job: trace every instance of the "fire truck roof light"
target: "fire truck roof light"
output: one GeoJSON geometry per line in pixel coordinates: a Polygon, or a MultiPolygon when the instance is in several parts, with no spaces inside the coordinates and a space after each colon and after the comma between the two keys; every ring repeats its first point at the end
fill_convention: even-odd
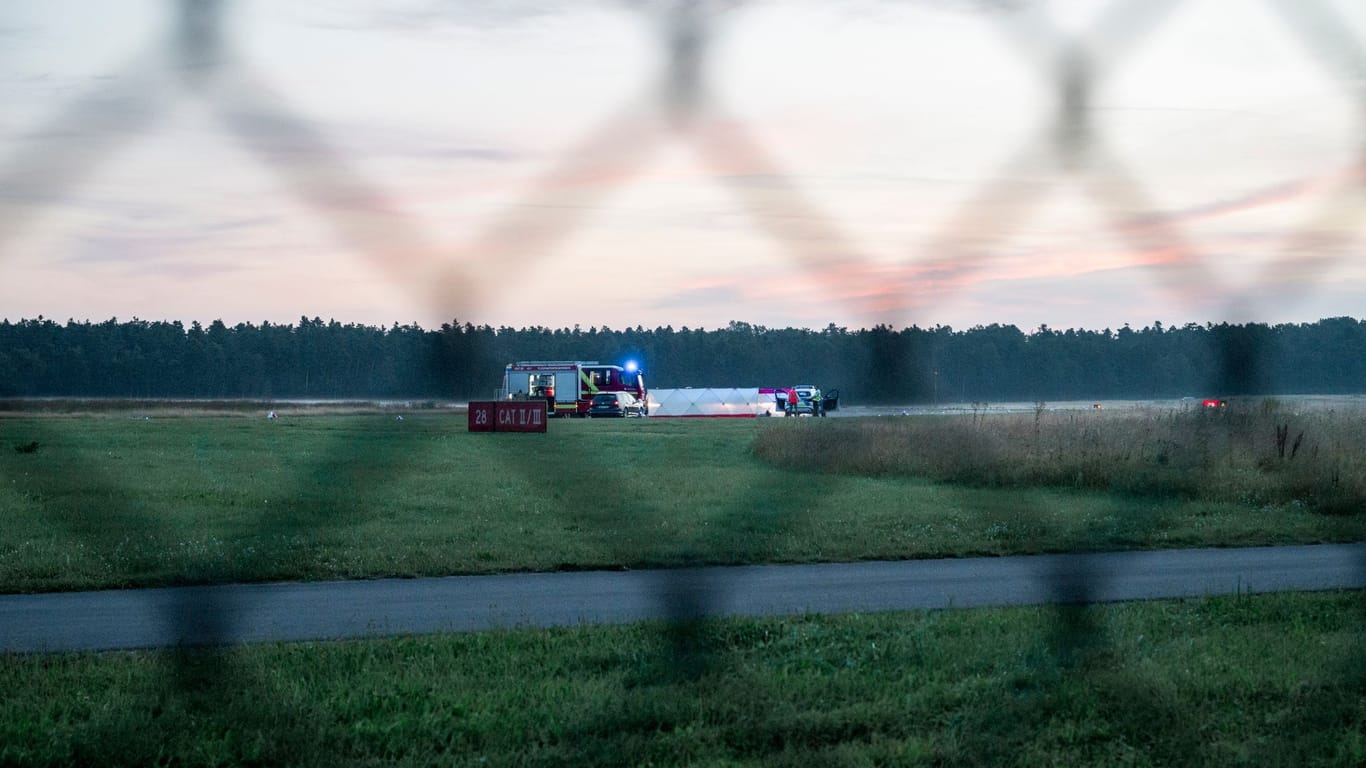
{"type": "Polygon", "coordinates": [[[638,369],[638,363],[634,360],[628,360],[625,364],[624,368],[628,372],[635,373],[638,369]]]}

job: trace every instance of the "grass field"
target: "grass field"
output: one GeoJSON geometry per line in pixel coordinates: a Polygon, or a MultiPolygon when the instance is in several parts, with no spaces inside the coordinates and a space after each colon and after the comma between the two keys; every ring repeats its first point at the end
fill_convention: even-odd
{"type": "Polygon", "coordinates": [[[1101,490],[1129,494],[1234,502],[1250,506],[1291,503],[1307,506],[1326,514],[1356,514],[1366,509],[1366,412],[1359,408],[1295,408],[1293,403],[1267,399],[1216,409],[1198,407],[1141,409],[1118,412],[1082,411],[1056,412],[1039,403],[1033,414],[989,414],[985,412],[944,418],[842,420],[834,425],[799,422],[786,429],[762,432],[756,442],[755,453],[776,465],[828,474],[925,477],[977,487],[1051,487],[1101,490]]]}
{"type": "MultiPolygon", "coordinates": [[[[309,579],[722,563],[827,561],[1078,550],[1362,540],[1366,517],[1357,500],[1361,423],[1296,423],[1284,439],[1287,454],[1301,428],[1307,434],[1294,456],[1282,457],[1275,442],[1288,415],[1274,411],[1235,422],[1171,423],[1036,418],[556,421],[545,435],[469,434],[460,416],[433,410],[285,411],[273,422],[243,411],[126,408],[0,418],[0,592],[238,580],[309,579]],[[1335,497],[1323,496],[1322,466],[1337,468],[1335,497]]],[[[1201,765],[1366,765],[1366,604],[1361,592],[1248,596],[1141,604],[713,621],[183,651],[0,657],[0,765],[1201,765]]]]}
{"type": "MultiPolygon", "coordinates": [[[[906,436],[905,429],[940,429],[932,419],[555,421],[545,435],[468,434],[461,416],[447,413],[287,414],[278,419],[112,411],[101,417],[51,415],[0,420],[0,592],[36,591],[214,582],[482,573],[508,571],[915,558],[1057,551],[1350,541],[1366,538],[1366,514],[1349,502],[1326,510],[1293,495],[1190,494],[1184,464],[1172,463],[1172,489],[1152,486],[1163,478],[1155,469],[1140,488],[1036,476],[983,482],[982,478],[899,466],[868,468],[866,456],[943,457],[952,439],[987,439],[997,427],[961,419],[957,433],[906,436]],[[889,455],[888,438],[905,447],[889,455]]],[[[1337,459],[1353,484],[1359,465],[1337,459]]]]}
{"type": "Polygon", "coordinates": [[[1357,766],[1366,761],[1366,650],[1361,634],[1362,596],[1341,593],[1239,597],[1063,609],[1038,608],[721,621],[679,628],[655,624],[184,652],[0,657],[0,765],[478,765],[509,766],[746,765],[833,766],[910,765],[1357,766]]]}

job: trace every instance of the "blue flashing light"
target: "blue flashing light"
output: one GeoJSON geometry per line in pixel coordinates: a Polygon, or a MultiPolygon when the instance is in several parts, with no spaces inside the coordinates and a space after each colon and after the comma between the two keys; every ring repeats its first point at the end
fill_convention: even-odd
{"type": "Polygon", "coordinates": [[[625,371],[632,373],[636,372],[638,369],[638,363],[634,360],[627,360],[624,366],[625,371]]]}

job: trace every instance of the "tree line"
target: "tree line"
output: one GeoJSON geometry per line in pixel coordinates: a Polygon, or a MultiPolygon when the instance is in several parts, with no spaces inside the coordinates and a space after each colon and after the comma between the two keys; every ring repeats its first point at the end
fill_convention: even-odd
{"type": "Polygon", "coordinates": [[[845,402],[892,403],[1230,396],[1252,394],[1341,394],[1366,392],[1366,321],[1342,317],[1301,324],[1215,324],[1091,330],[1039,328],[1026,333],[1015,326],[994,324],[957,330],[950,327],[777,329],[735,321],[720,329],[508,328],[452,322],[435,329],[395,324],[388,328],[303,318],[294,324],[208,324],[153,321],[56,322],[42,318],[0,322],[0,397],[249,398],[488,398],[499,388],[505,364],[521,360],[639,361],[651,387],[765,387],[809,383],[840,391],[845,402]]]}

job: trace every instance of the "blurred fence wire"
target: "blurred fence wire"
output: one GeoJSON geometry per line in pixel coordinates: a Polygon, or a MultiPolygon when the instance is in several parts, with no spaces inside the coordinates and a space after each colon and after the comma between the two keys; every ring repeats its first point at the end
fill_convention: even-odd
{"type": "MultiPolygon", "coordinates": [[[[682,146],[726,187],[738,213],[796,269],[823,279],[837,297],[865,297],[903,290],[849,228],[814,196],[717,87],[728,75],[714,54],[738,15],[771,2],[654,0],[599,7],[648,24],[664,65],[660,76],[608,114],[513,196],[511,204],[486,217],[454,246],[444,244],[429,222],[405,212],[390,189],[369,177],[358,160],[332,144],[325,129],[271,87],[271,73],[256,71],[228,19],[237,4],[221,0],[167,0],[171,32],[105,82],[100,80],[62,105],[15,150],[0,155],[0,275],[13,266],[18,238],[64,200],[78,193],[98,170],[186,101],[203,104],[254,164],[271,172],[314,219],[418,303],[446,316],[472,317],[504,300],[480,275],[511,242],[527,265],[554,263],[564,242],[589,223],[600,200],[628,183],[668,146],[682,146]],[[581,189],[571,206],[562,205],[565,190],[584,178],[621,180],[581,189]]],[[[1026,72],[1042,81],[1057,107],[977,188],[932,225],[922,244],[905,243],[903,265],[966,274],[990,271],[1001,255],[995,243],[1024,227],[1060,185],[1078,189],[1116,238],[1137,253],[1157,253],[1163,268],[1152,271],[1162,290],[1188,306],[1216,294],[1230,314],[1257,314],[1269,283],[1279,285],[1281,299],[1297,299],[1316,290],[1310,281],[1278,282],[1287,271],[1329,271],[1348,258],[1363,217],[1361,157],[1318,182],[1327,189],[1303,224],[1284,233],[1281,246],[1252,279],[1230,285],[1176,216],[1166,213],[1159,193],[1111,137],[1097,102],[1104,83],[1197,0],[1112,0],[1080,32],[1063,29],[1042,2],[981,3],[977,13],[1026,72]]],[[[1366,47],[1334,4],[1320,0],[1264,0],[1279,22],[1282,34],[1317,64],[1355,116],[1356,144],[1366,148],[1366,47]]],[[[1106,642],[1086,606],[1105,577],[1078,559],[1050,577],[1056,600],[1053,646],[1064,667],[1078,650],[1106,642]]],[[[668,583],[660,599],[675,618],[672,646],[660,650],[684,676],[705,672],[710,654],[693,622],[716,611],[717,591],[695,572],[668,583]]],[[[199,594],[168,617],[181,643],[214,646],[230,636],[237,606],[205,603],[199,594]]],[[[177,652],[168,670],[187,695],[210,707],[214,688],[255,684],[235,666],[177,652]]],[[[951,285],[912,298],[892,296],[882,305],[897,314],[927,316],[956,300],[951,285]]],[[[137,530],[156,532],[157,521],[146,518],[113,477],[106,477],[110,514],[137,530]]],[[[263,516],[257,524],[289,532],[329,525],[327,512],[319,509],[287,520],[263,516]]],[[[1226,350],[1224,374],[1255,378],[1261,358],[1244,350],[1226,350]]],[[[351,454],[338,440],[337,455],[320,463],[315,477],[299,478],[300,488],[338,471],[351,454]]],[[[819,496],[834,479],[778,494],[793,510],[811,507],[796,495],[819,496]]],[[[555,490],[510,454],[506,466],[548,495],[555,490]]],[[[757,488],[724,514],[743,515],[775,489],[757,488]]],[[[432,23],[460,9],[434,3],[421,18],[432,23]]],[[[591,521],[593,499],[570,499],[591,521]]],[[[1022,501],[1022,519],[1045,514],[1022,501]]]]}

